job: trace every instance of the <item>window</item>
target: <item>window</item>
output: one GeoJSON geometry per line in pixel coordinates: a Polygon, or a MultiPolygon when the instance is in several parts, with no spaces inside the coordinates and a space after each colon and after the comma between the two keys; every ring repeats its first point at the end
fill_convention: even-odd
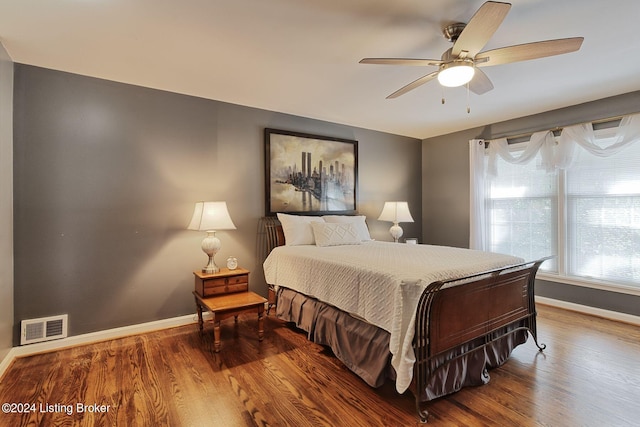
{"type": "MultiPolygon", "coordinates": [[[[567,227],[567,275],[600,279],[634,285],[640,287],[640,166],[640,143],[635,143],[618,153],[606,158],[597,157],[580,149],[573,166],[566,171],[567,227]]],[[[604,145],[609,141],[608,137],[597,141],[604,145]]]]}
{"type": "MultiPolygon", "coordinates": [[[[626,287],[640,290],[640,166],[640,140],[607,157],[597,156],[580,147],[576,147],[571,167],[547,173],[541,166],[540,151],[535,159],[527,164],[511,164],[500,157],[496,157],[497,177],[486,177],[486,233],[488,250],[516,255],[528,260],[538,259],[550,255],[556,255],[554,262],[546,261],[541,270],[566,278],[596,282],[620,288],[626,287]]],[[[604,130],[596,132],[595,144],[603,149],[617,142],[615,132],[604,130]]],[[[509,146],[509,151],[516,155],[524,149],[524,144],[509,146]]]]}
{"type": "MultiPolygon", "coordinates": [[[[547,173],[539,167],[539,153],[537,158],[525,165],[515,165],[498,158],[497,165],[497,176],[487,181],[489,185],[487,191],[487,220],[489,225],[488,236],[488,251],[511,254],[529,260],[539,259],[551,255],[557,255],[558,232],[557,221],[558,203],[557,172],[547,173]]],[[[544,263],[540,269],[557,272],[557,258],[544,263]]],[[[523,148],[512,147],[513,154],[518,154],[523,148]]]]}

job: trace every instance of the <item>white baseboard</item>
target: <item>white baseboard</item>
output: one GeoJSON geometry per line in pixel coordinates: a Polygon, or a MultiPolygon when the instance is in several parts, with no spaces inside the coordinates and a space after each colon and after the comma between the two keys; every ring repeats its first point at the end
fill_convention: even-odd
{"type": "Polygon", "coordinates": [[[635,325],[640,326],[640,317],[628,314],[587,306],[549,298],[536,296],[535,298],[536,304],[546,305],[564,309],[616,321],[618,321],[635,325]]]}
{"type": "MultiPolygon", "coordinates": [[[[129,336],[148,332],[191,324],[197,322],[197,314],[193,314],[183,316],[111,329],[96,332],[73,336],[61,339],[15,347],[12,348],[0,363],[0,383],[2,380],[3,374],[15,358],[46,352],[58,350],[65,348],[129,336]]],[[[203,313],[206,320],[206,318],[209,313],[203,313]]]]}
{"type": "Polygon", "coordinates": [[[14,352],[14,348],[11,348],[7,354],[5,356],[0,362],[0,383],[2,382],[2,378],[4,373],[14,359],[15,357],[14,352]]]}

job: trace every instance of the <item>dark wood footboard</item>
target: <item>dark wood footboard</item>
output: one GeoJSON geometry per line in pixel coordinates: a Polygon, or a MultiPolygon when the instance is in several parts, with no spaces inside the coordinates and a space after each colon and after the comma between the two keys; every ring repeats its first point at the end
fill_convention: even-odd
{"type": "Polygon", "coordinates": [[[517,331],[526,330],[531,334],[538,348],[542,351],[546,347],[537,343],[536,314],[534,296],[534,287],[535,277],[539,267],[548,257],[540,260],[451,280],[434,282],[428,286],[422,294],[417,307],[415,327],[414,348],[416,359],[414,366],[414,380],[417,412],[422,422],[427,422],[428,412],[422,402],[422,393],[432,376],[449,364],[453,360],[441,357],[454,348],[464,348],[463,353],[455,356],[457,358],[482,350],[491,343],[517,331]],[[498,331],[508,331],[501,335],[498,331]]]}

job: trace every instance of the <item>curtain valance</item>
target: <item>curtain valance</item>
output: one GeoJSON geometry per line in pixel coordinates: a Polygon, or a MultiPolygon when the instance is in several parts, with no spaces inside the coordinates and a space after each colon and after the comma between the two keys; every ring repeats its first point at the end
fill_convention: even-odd
{"type": "Polygon", "coordinates": [[[516,156],[509,149],[507,139],[503,138],[490,141],[489,146],[489,156],[488,175],[493,176],[497,175],[496,160],[498,155],[508,163],[517,164],[528,164],[540,151],[541,157],[541,167],[548,171],[559,169],[567,169],[574,160],[577,146],[581,147],[593,155],[601,157],[607,157],[617,153],[635,141],[640,141],[640,113],[623,117],[612,138],[613,143],[605,147],[598,146],[592,122],[564,127],[556,143],[552,130],[533,133],[523,152],[516,156]]]}

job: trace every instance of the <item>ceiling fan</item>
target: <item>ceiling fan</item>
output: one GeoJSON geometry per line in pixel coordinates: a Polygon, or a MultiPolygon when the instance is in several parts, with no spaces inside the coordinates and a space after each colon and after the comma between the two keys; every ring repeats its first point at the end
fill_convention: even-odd
{"type": "Polygon", "coordinates": [[[421,77],[389,95],[387,99],[396,98],[428,82],[437,78],[442,86],[455,87],[468,84],[468,90],[480,95],[493,89],[493,85],[486,74],[479,68],[569,53],[579,50],[583,41],[583,37],[578,37],[541,41],[499,48],[480,52],[498,28],[511,8],[511,3],[486,1],[476,12],[468,23],[456,23],[446,26],[443,30],[444,37],[453,43],[452,47],[444,52],[440,60],[428,59],[393,58],[364,58],[359,63],[368,64],[401,65],[410,66],[438,66],[438,70],[421,77]]]}

